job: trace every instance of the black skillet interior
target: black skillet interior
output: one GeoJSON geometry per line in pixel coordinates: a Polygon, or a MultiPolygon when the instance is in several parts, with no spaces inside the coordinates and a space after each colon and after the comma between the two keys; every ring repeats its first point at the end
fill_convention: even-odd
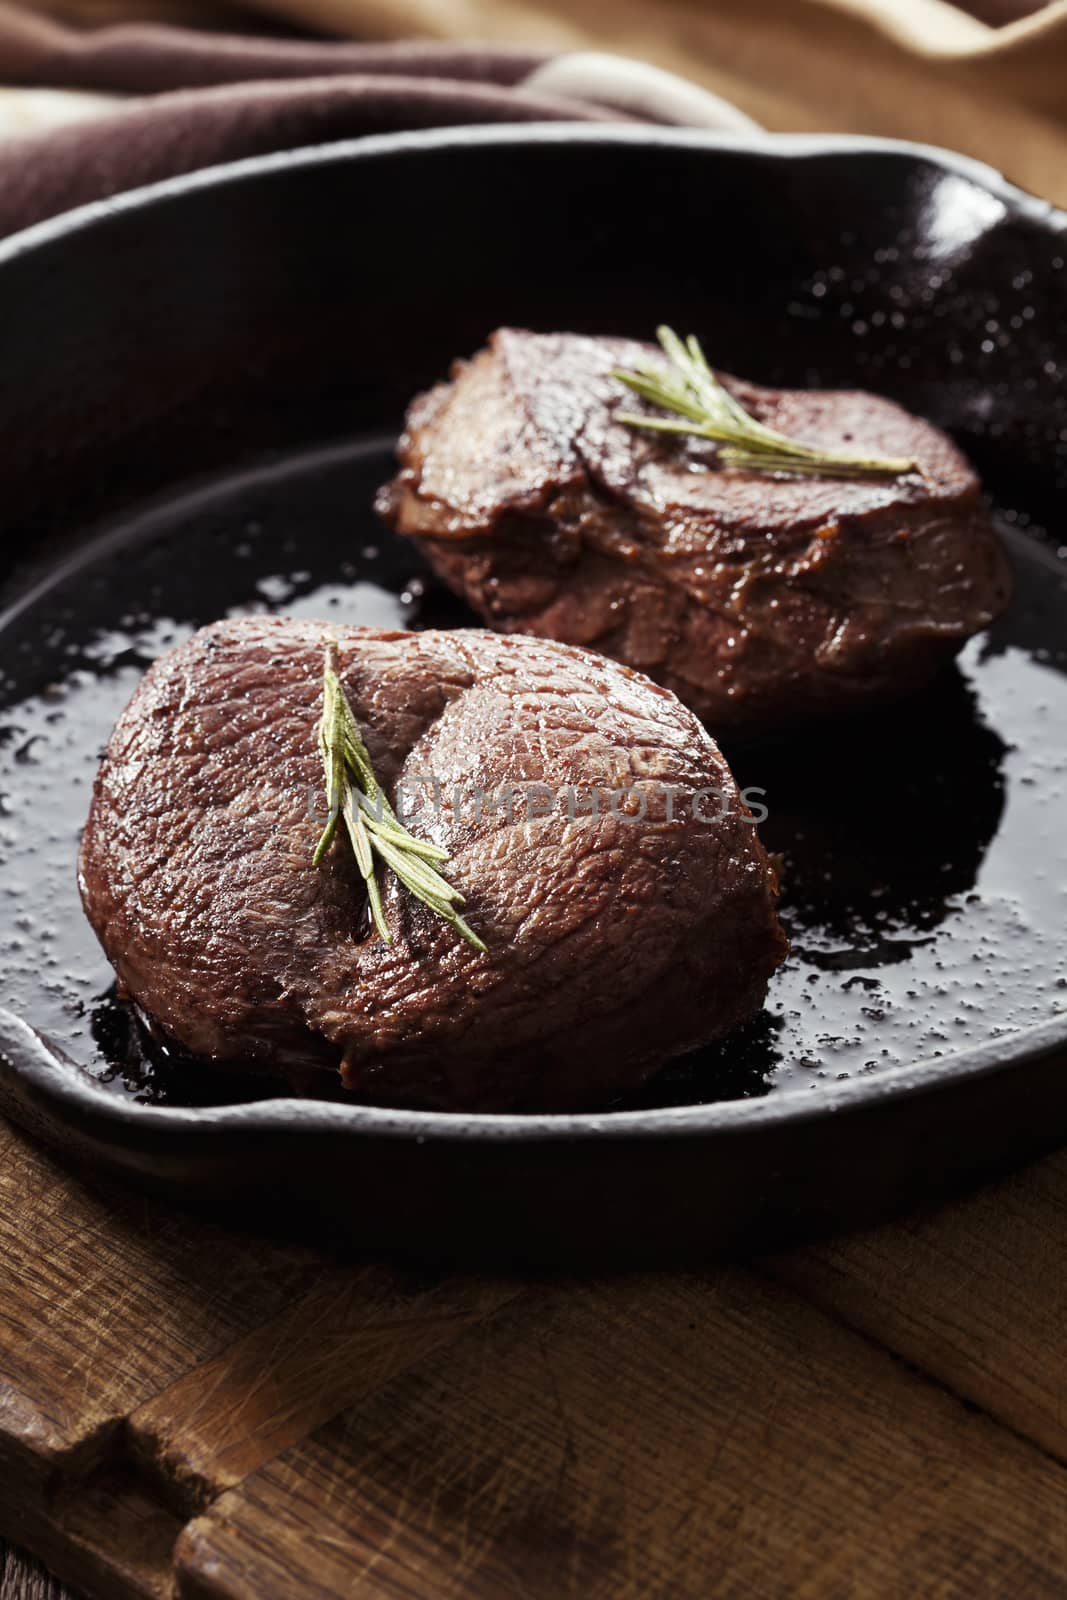
{"type": "Polygon", "coordinates": [[[904,147],[816,140],[720,145],[699,136],[549,129],[402,137],[245,165],[44,229],[0,249],[3,499],[21,595],[0,626],[0,1003],[55,1044],[57,1055],[10,1023],[0,1026],[0,1104],[76,1154],[208,1197],[271,1190],[292,1210],[347,1219],[354,1237],[436,1252],[500,1247],[551,1259],[586,1249],[653,1255],[756,1240],[815,1223],[872,1214],[1064,1136],[1057,1063],[1067,1032],[1067,978],[1059,941],[1066,903],[1067,564],[1057,552],[1067,455],[1065,220],[974,167],[904,147]],[[671,1066],[637,1101],[582,1119],[402,1117],[334,1103],[283,1101],[272,1086],[207,1074],[148,1048],[134,1019],[109,994],[109,972],[78,906],[73,861],[97,754],[149,659],[203,621],[256,608],[413,627],[471,620],[374,521],[369,498],[389,470],[391,436],[407,399],[500,323],[648,334],[659,319],[699,332],[716,362],[764,381],[872,386],[951,428],[982,469],[1015,559],[1019,588],[1010,614],[915,703],[812,735],[730,751],[740,782],[766,790],[765,842],[786,857],[784,913],[795,947],[760,1019],[722,1046],[671,1066]]]}

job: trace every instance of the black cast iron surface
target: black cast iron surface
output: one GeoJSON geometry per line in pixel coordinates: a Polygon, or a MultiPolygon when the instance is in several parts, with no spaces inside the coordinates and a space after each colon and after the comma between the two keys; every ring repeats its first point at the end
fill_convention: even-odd
{"type": "Polygon", "coordinates": [[[720,145],[698,136],[557,130],[418,135],[242,165],[53,224],[0,247],[3,491],[20,566],[0,630],[0,1093],[5,1109],[80,1156],[219,1205],[242,1199],[346,1227],[357,1239],[435,1253],[675,1255],[872,1215],[1013,1161],[1067,1134],[1067,967],[1060,949],[1067,905],[1067,564],[1060,549],[1067,424],[1060,359],[1067,311],[1064,220],[975,166],[906,147],[829,140],[720,145]],[[578,1118],[447,1118],[291,1099],[160,1056],[110,993],[109,972],[78,905],[73,863],[97,757],[147,661],[204,621],[257,609],[416,628],[471,620],[374,521],[368,501],[389,468],[390,434],[408,397],[500,322],[646,334],[662,318],[698,332],[716,361],[767,382],[858,383],[888,392],[953,429],[984,472],[1017,568],[1012,612],[914,703],[801,738],[728,750],[741,783],[766,790],[765,842],[785,857],[783,915],[795,947],[759,1019],[723,1045],[673,1065],[635,1101],[578,1118]]]}

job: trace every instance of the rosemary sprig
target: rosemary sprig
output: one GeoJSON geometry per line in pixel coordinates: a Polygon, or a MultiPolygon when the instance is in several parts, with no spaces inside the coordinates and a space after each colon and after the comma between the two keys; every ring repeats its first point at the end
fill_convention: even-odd
{"type": "Polygon", "coordinates": [[[683,342],[670,327],[660,326],[656,335],[671,365],[667,368],[643,362],[632,372],[615,369],[612,375],[651,404],[671,413],[681,420],[620,412],[618,420],[630,426],[705,438],[720,444],[719,458],[725,466],[828,476],[898,475],[919,469],[910,459],[869,457],[807,445],[763,424],[749,414],[711,371],[696,338],[691,335],[683,342]]]}
{"type": "Polygon", "coordinates": [[[392,942],[376,875],[376,854],[391,869],[402,885],[447,922],[474,948],[484,952],[487,948],[456,909],[464,897],[442,877],[436,868],[449,860],[446,850],[414,838],[400,823],[374,773],[372,763],[338,674],[338,644],[331,638],[325,648],[323,711],[319,726],[319,743],[323,761],[329,818],[316,846],[312,863],[318,867],[334,840],[339,820],[343,819],[368,894],[368,903],[375,929],[387,945],[392,942]]]}

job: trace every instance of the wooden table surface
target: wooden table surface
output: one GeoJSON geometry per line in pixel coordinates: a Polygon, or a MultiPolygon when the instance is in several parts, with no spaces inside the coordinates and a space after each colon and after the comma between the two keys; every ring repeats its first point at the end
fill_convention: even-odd
{"type": "MultiPolygon", "coordinates": [[[[1067,1152],[937,1213],[750,1263],[597,1278],[442,1275],[329,1259],[302,1245],[265,1241],[192,1219],[128,1189],[89,1186],[0,1124],[0,1533],[39,1556],[78,1592],[118,1600],[175,1594],[193,1600],[625,1600],[656,1595],[666,1600],[1060,1599],[1067,1591],[1067,1292],[1067,1152]]],[[[9,1553],[0,1582],[2,1600],[59,1600],[35,1565],[9,1553]]]]}
{"type": "Polygon", "coordinates": [[[50,1574],[44,1566],[34,1558],[12,1547],[5,1548],[0,1543],[0,1600],[67,1600],[73,1592],[50,1574]]]}

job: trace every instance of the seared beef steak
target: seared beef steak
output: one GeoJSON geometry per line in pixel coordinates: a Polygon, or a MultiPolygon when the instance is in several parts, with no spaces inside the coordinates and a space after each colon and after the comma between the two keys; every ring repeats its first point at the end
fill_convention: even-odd
{"type": "Polygon", "coordinates": [[[713,729],[761,729],[901,695],[918,684],[1002,609],[1010,592],[1006,563],[980,502],[978,482],[965,460],[943,433],[885,400],[859,392],[781,391],[725,380],[748,411],[780,431],[814,445],[917,461],[922,471],[895,478],[790,477],[717,466],[713,444],[633,429],[615,419],[644,406],[610,373],[660,353],[630,340],[500,331],[471,361],[457,363],[452,378],[412,403],[399,449],[400,473],[379,495],[378,510],[390,527],[417,540],[436,572],[493,626],[591,646],[654,676],[688,703],[713,729]]]}
{"type": "Polygon", "coordinates": [[[360,1098],[388,1104],[490,1109],[595,1105],[641,1081],[669,1056],[714,1038],[757,1011],[786,946],[775,915],[773,875],[724,760],[696,720],[667,692],[625,668],[565,645],[475,631],[394,633],[258,617],[208,627],[153,665],[115,729],[99,775],[81,851],[81,884],[86,911],[126,990],[165,1034],[196,1055],[277,1067],[342,1064],[345,1083],[360,1098]],[[309,815],[308,792],[322,804],[322,768],[316,742],[325,638],[339,639],[340,676],[383,786],[405,806],[411,832],[448,850],[447,878],[466,895],[464,914],[489,948],[481,955],[383,870],[378,872],[393,943],[368,935],[363,884],[343,833],[318,869],[311,858],[323,818],[309,815]]]}

